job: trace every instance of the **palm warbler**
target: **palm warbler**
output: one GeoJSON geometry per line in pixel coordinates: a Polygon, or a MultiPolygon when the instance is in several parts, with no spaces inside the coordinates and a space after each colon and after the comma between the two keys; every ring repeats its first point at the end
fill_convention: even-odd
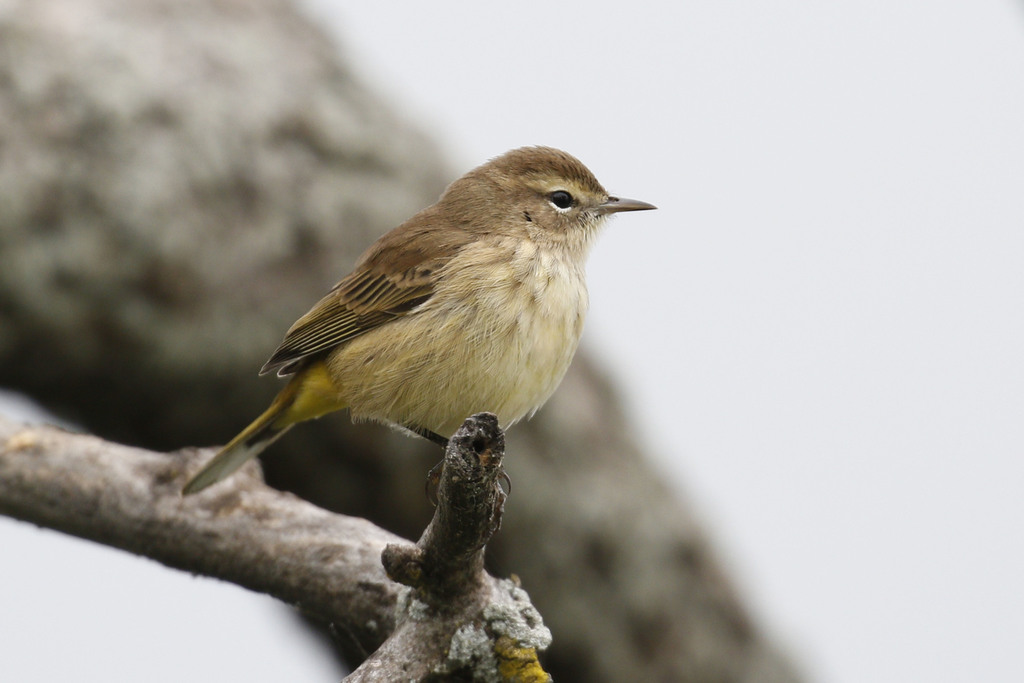
{"type": "Polygon", "coordinates": [[[290,328],[280,346],[261,370],[291,378],[268,409],[228,444],[183,488],[191,494],[223,479],[297,423],[348,407],[354,420],[374,420],[401,427],[442,444],[470,414],[489,410],[506,426],[532,414],[552,395],[568,368],[579,341],[588,304],[584,268],[590,246],[609,214],[656,208],[649,203],[610,196],[583,163],[566,153],[546,146],[515,149],[480,166],[453,182],[436,202],[376,241],[357,262],[354,270],[290,328]]]}

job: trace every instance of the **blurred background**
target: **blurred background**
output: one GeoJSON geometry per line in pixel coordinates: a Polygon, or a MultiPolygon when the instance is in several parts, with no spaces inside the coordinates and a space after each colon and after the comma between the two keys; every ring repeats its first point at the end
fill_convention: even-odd
{"type": "MultiPolygon", "coordinates": [[[[807,680],[831,683],[1024,679],[1019,649],[1024,639],[1024,353],[1024,7],[1010,0],[867,2],[571,3],[527,2],[469,7],[461,3],[357,3],[305,0],[302,11],[332,37],[359,79],[442,148],[453,177],[508,149],[527,144],[555,145],[580,157],[611,192],[657,204],[660,211],[617,218],[597,245],[588,268],[592,307],[583,344],[621,388],[638,439],[672,487],[691,502],[751,613],[807,680]]],[[[0,651],[9,680],[154,680],[336,680],[342,673],[326,646],[307,637],[285,607],[229,586],[170,572],[153,563],[0,517],[0,651]],[[202,624],[188,619],[197,604],[204,605],[202,624]]],[[[22,399],[7,397],[2,409],[18,417],[36,414],[22,399]]]]}

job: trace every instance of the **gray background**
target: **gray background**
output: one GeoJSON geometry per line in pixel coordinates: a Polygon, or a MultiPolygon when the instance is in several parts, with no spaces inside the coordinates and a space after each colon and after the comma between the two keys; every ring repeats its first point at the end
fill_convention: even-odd
{"type": "MultiPolygon", "coordinates": [[[[456,3],[347,3],[309,0],[310,11],[331,27],[366,79],[439,136],[459,171],[523,143],[556,145],[579,156],[611,191],[656,203],[659,212],[619,217],[599,242],[589,266],[592,308],[584,341],[613,367],[666,474],[696,500],[754,608],[814,680],[838,683],[1024,679],[1020,645],[1024,640],[1024,495],[1024,166],[1024,15],[1019,4],[1003,0],[868,2],[565,3],[517,2],[514,8],[456,3]],[[669,437],[684,448],[658,448],[669,437]]],[[[239,589],[166,571],[152,563],[0,518],[8,610],[26,620],[0,623],[4,677],[13,680],[334,680],[340,675],[328,655],[290,626],[283,608],[239,589]],[[221,601],[223,621],[168,634],[165,624],[183,623],[193,605],[221,601]],[[43,592],[64,591],[67,597],[40,605],[43,592]],[[51,555],[52,575],[38,561],[51,555]]]]}

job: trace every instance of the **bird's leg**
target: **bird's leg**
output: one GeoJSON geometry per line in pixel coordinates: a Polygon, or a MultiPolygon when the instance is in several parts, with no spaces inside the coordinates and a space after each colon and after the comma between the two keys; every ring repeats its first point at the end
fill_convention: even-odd
{"type": "Polygon", "coordinates": [[[428,440],[438,445],[443,449],[446,449],[448,445],[449,439],[442,436],[428,429],[412,424],[404,424],[403,427],[428,440]]]}
{"type": "MultiPolygon", "coordinates": [[[[442,454],[442,459],[435,465],[431,469],[428,473],[425,485],[425,492],[429,501],[436,507],[437,503],[437,491],[444,462],[444,457],[442,454]]],[[[445,451],[450,440],[428,429],[414,425],[404,425],[406,428],[420,436],[427,439],[441,447],[445,451]]]]}
{"type": "MultiPolygon", "coordinates": [[[[441,460],[430,469],[425,482],[425,494],[435,508],[438,502],[437,491],[444,463],[444,455],[441,460]]],[[[408,429],[440,446],[446,451],[449,440],[430,430],[414,425],[403,425],[408,429]]],[[[499,476],[505,484],[506,495],[510,495],[512,488],[511,480],[503,468],[499,476]]]]}
{"type": "Polygon", "coordinates": [[[442,457],[442,460],[435,464],[428,473],[425,483],[425,493],[432,506],[436,507],[438,503],[438,490],[441,474],[443,470],[444,461],[442,457]]]}
{"type": "Polygon", "coordinates": [[[499,474],[500,479],[505,483],[505,490],[506,496],[511,495],[512,485],[511,480],[507,473],[506,473],[503,468],[499,474]]]}

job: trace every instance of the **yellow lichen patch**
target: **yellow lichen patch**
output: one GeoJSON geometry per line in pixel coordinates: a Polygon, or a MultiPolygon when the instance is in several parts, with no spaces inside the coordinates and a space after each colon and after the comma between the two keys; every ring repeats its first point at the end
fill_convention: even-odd
{"type": "Polygon", "coordinates": [[[517,642],[506,636],[502,636],[496,641],[494,650],[498,660],[498,668],[503,681],[518,683],[545,683],[552,680],[540,665],[535,648],[529,647],[520,647],[517,642]]]}
{"type": "Polygon", "coordinates": [[[5,450],[12,451],[20,451],[35,447],[38,443],[37,434],[32,430],[24,430],[15,434],[8,439],[4,446],[5,450]]]}

